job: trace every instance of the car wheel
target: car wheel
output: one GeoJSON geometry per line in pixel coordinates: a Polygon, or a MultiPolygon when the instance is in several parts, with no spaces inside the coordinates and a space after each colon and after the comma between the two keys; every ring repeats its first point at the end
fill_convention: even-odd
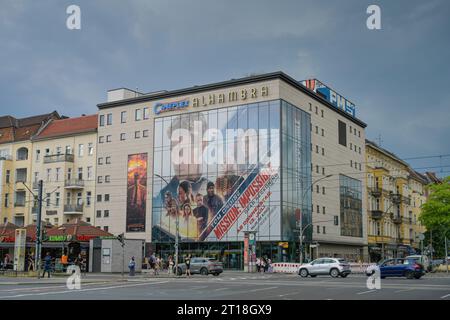
{"type": "Polygon", "coordinates": [[[334,268],[330,270],[330,274],[333,278],[337,278],[339,276],[339,272],[338,269],[334,268]]]}
{"type": "Polygon", "coordinates": [[[200,274],[206,276],[208,275],[208,270],[205,268],[203,268],[200,270],[200,274]]]}
{"type": "Polygon", "coordinates": [[[180,268],[178,268],[177,273],[178,276],[181,276],[182,274],[182,269],[180,268]]]}
{"type": "Polygon", "coordinates": [[[405,274],[406,278],[409,279],[413,279],[414,277],[414,275],[412,271],[406,271],[405,274]]]}
{"type": "Polygon", "coordinates": [[[314,278],[315,277],[317,277],[317,275],[309,275],[314,278]]]}
{"type": "Polygon", "coordinates": [[[419,279],[423,276],[419,275],[415,275],[414,277],[415,279],[419,279]]]}
{"type": "Polygon", "coordinates": [[[309,276],[307,275],[309,274],[307,269],[301,269],[299,273],[300,276],[305,278],[305,277],[309,276]]]}
{"type": "Polygon", "coordinates": [[[216,276],[219,276],[219,273],[215,273],[212,275],[216,276]]]}
{"type": "Polygon", "coordinates": [[[349,275],[347,274],[341,274],[342,279],[343,278],[345,278],[349,275]]]}

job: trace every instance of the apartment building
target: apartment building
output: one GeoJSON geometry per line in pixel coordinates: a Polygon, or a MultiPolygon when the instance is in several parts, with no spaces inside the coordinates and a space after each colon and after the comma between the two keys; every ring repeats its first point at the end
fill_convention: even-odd
{"type": "MultiPolygon", "coordinates": [[[[54,225],[58,225],[82,220],[94,225],[95,215],[95,199],[97,132],[97,115],[89,115],[73,118],[52,120],[37,133],[32,139],[32,147],[31,151],[32,157],[32,171],[31,176],[33,189],[37,192],[39,179],[43,181],[43,193],[42,220],[54,225]]],[[[37,210],[37,205],[32,208],[32,220],[36,222],[37,210]]]]}

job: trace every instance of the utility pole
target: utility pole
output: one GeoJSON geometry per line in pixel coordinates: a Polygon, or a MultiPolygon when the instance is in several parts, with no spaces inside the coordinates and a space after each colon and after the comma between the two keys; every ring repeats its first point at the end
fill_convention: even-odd
{"type": "Polygon", "coordinates": [[[176,231],[175,248],[175,276],[179,275],[178,274],[178,266],[179,242],[179,216],[177,213],[176,218],[176,231]]]}
{"type": "Polygon", "coordinates": [[[43,184],[43,180],[39,180],[38,185],[38,195],[37,200],[38,204],[37,211],[36,230],[36,234],[35,263],[37,273],[37,277],[40,278],[40,268],[41,253],[42,231],[41,225],[42,209],[42,204],[43,184]]]}

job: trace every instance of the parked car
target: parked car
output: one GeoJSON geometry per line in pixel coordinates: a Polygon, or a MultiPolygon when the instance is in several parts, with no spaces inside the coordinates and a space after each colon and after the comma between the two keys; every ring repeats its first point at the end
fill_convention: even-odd
{"type": "Polygon", "coordinates": [[[350,266],[348,262],[344,259],[338,258],[320,258],[312,261],[312,262],[301,265],[297,273],[302,277],[307,277],[308,275],[312,277],[316,277],[318,275],[330,275],[335,278],[340,276],[344,278],[348,276],[351,272],[350,266]]]}
{"type": "MultiPolygon", "coordinates": [[[[215,276],[217,276],[223,272],[223,264],[215,259],[212,258],[196,257],[191,259],[190,268],[191,274],[199,274],[207,276],[207,275],[212,274],[215,276]]],[[[186,273],[186,264],[184,263],[178,264],[177,275],[181,275],[186,273]]]]}
{"type": "Polygon", "coordinates": [[[432,271],[432,264],[431,264],[429,259],[428,256],[424,255],[411,255],[404,258],[407,259],[414,259],[415,261],[423,266],[425,270],[425,272],[429,272],[432,271]]]}
{"type": "Polygon", "coordinates": [[[369,266],[366,270],[366,275],[369,276],[373,275],[375,272],[375,268],[380,268],[380,277],[383,279],[387,277],[405,277],[409,279],[415,278],[416,279],[420,279],[425,273],[424,267],[415,259],[411,258],[400,258],[398,259],[387,259],[382,261],[376,265],[369,266]]]}

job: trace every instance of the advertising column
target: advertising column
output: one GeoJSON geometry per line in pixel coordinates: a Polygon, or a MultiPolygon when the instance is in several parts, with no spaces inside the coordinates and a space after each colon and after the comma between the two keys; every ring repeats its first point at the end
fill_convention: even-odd
{"type": "Polygon", "coordinates": [[[14,261],[14,270],[19,272],[25,270],[25,261],[26,239],[26,229],[16,229],[15,232],[15,240],[14,261]]]}
{"type": "Polygon", "coordinates": [[[256,232],[248,231],[250,232],[244,232],[244,272],[252,272],[250,273],[256,272],[256,232]]]}

